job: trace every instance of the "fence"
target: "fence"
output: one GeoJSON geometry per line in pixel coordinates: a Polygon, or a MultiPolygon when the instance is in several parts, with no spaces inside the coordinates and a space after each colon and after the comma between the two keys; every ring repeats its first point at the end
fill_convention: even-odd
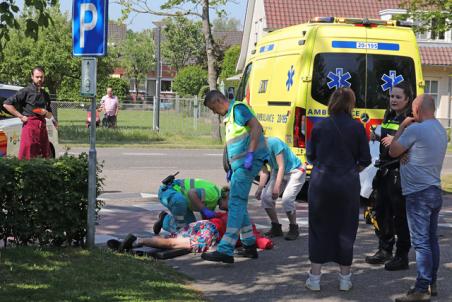
{"type": "MultiPolygon", "coordinates": [[[[195,132],[198,135],[211,135],[214,131],[212,121],[217,118],[209,109],[202,105],[202,102],[197,97],[187,98],[182,98],[177,97],[162,97],[160,103],[160,124],[159,129],[154,129],[164,133],[191,133],[195,132]]],[[[127,100],[120,102],[120,107],[117,123],[118,127],[137,127],[149,129],[153,129],[154,121],[154,98],[135,101],[127,100]]],[[[60,125],[82,125],[86,124],[91,104],[90,102],[71,102],[55,101],[51,103],[57,108],[54,111],[60,125]]],[[[101,100],[97,100],[98,108],[101,100]]]]}

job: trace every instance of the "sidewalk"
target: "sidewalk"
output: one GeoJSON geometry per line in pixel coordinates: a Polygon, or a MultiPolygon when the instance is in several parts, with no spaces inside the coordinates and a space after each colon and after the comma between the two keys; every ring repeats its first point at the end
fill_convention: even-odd
{"type": "MultiPolygon", "coordinates": [[[[298,203],[297,207],[301,237],[295,241],[286,241],[281,238],[274,239],[275,247],[271,250],[260,251],[258,260],[235,258],[236,263],[232,265],[214,263],[203,261],[199,255],[191,254],[164,261],[193,279],[192,286],[203,292],[210,301],[370,301],[394,301],[395,297],[406,292],[414,282],[416,274],[414,256],[414,251],[410,253],[410,269],[405,271],[389,272],[381,266],[372,266],[364,262],[365,256],[374,252],[377,245],[376,239],[371,226],[367,225],[361,220],[355,245],[355,254],[353,266],[353,289],[349,292],[338,291],[337,266],[332,264],[325,266],[322,278],[322,291],[318,293],[311,292],[304,288],[306,273],[309,269],[307,231],[307,203],[298,203]]],[[[106,205],[101,213],[101,220],[96,231],[96,240],[106,239],[112,236],[121,238],[130,232],[148,236],[152,231],[152,224],[163,207],[153,198],[152,201],[134,200],[106,200],[106,205]]],[[[438,283],[439,296],[431,301],[452,301],[452,287],[450,286],[452,278],[452,196],[444,196],[444,204],[440,219],[439,231],[441,250],[441,262],[438,283]]],[[[269,228],[269,222],[259,202],[250,198],[249,211],[252,219],[260,230],[269,228]]],[[[285,231],[288,227],[288,219],[281,219],[285,231]]],[[[278,208],[280,218],[285,217],[281,208],[278,208]]]]}

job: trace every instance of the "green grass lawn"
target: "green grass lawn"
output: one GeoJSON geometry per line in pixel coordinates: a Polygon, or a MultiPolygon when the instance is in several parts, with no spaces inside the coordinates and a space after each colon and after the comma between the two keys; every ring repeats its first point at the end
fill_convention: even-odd
{"type": "Polygon", "coordinates": [[[117,254],[104,250],[97,249],[90,251],[76,248],[46,249],[27,247],[0,249],[0,301],[9,302],[58,302],[87,301],[91,302],[140,301],[205,301],[201,293],[186,286],[187,279],[162,263],[147,258],[121,254],[117,254]]]}
{"type": "Polygon", "coordinates": [[[448,194],[452,194],[452,174],[446,174],[441,177],[442,187],[443,192],[448,194]]]}
{"type": "MultiPolygon", "coordinates": [[[[140,145],[148,147],[173,147],[173,146],[190,148],[195,147],[221,147],[223,144],[212,139],[211,134],[211,123],[209,119],[199,118],[196,129],[193,124],[193,118],[174,111],[161,111],[160,120],[160,132],[152,131],[153,119],[153,111],[146,111],[124,110],[119,112],[116,129],[111,129],[98,127],[96,133],[96,143],[101,146],[105,146],[140,145]]],[[[59,141],[61,145],[78,145],[89,144],[89,130],[86,125],[87,112],[81,109],[66,109],[58,108],[59,132],[59,141]]]]}

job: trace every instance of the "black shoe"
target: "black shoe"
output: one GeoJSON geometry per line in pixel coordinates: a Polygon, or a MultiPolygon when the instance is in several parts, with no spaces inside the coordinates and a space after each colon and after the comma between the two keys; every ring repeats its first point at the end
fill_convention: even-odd
{"type": "Polygon", "coordinates": [[[365,261],[366,263],[373,264],[383,264],[388,261],[392,259],[392,253],[382,249],[379,249],[374,255],[370,256],[366,256],[365,261]]]}
{"type": "Polygon", "coordinates": [[[299,228],[298,224],[289,224],[289,230],[285,237],[284,236],[285,240],[296,240],[299,236],[299,228]]]}
{"type": "Polygon", "coordinates": [[[429,289],[430,295],[436,297],[438,295],[437,286],[436,282],[432,283],[429,287],[429,289]]]}
{"type": "Polygon", "coordinates": [[[270,237],[270,238],[283,236],[282,226],[281,224],[272,222],[271,224],[271,228],[268,232],[264,233],[265,236],[270,237]]]}
{"type": "Polygon", "coordinates": [[[119,240],[113,239],[111,239],[107,241],[107,246],[114,251],[116,251],[119,249],[121,242],[119,240]]]}
{"type": "Polygon", "coordinates": [[[410,289],[406,295],[395,299],[395,302],[416,302],[431,301],[431,298],[429,293],[427,292],[421,292],[417,291],[413,288],[414,289],[410,289]]]}
{"type": "Polygon", "coordinates": [[[408,257],[406,256],[400,256],[396,255],[393,259],[385,264],[385,269],[389,271],[405,270],[409,268],[409,264],[408,257]]]}
{"type": "Polygon", "coordinates": [[[247,258],[257,259],[258,257],[257,247],[256,244],[254,244],[250,246],[243,245],[243,247],[237,251],[237,255],[247,258]]]}
{"type": "Polygon", "coordinates": [[[154,234],[157,235],[159,234],[163,226],[163,223],[165,216],[168,214],[164,211],[163,211],[159,213],[158,220],[154,223],[153,228],[154,234]]]}
{"type": "Polygon", "coordinates": [[[207,261],[220,262],[226,263],[230,263],[230,264],[234,263],[234,257],[216,251],[208,253],[203,253],[201,256],[201,258],[207,261]]]}
{"type": "Polygon", "coordinates": [[[118,249],[119,252],[127,251],[132,249],[134,241],[135,242],[137,238],[137,237],[132,234],[128,234],[124,240],[121,243],[118,249]]]}

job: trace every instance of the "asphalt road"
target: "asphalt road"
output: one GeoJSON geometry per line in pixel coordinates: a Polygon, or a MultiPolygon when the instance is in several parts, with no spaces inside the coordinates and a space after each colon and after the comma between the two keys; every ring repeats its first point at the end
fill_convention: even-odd
{"type": "MultiPolygon", "coordinates": [[[[104,162],[104,166],[102,175],[105,179],[103,190],[107,193],[125,194],[134,193],[156,193],[161,182],[167,175],[180,171],[179,177],[183,178],[190,177],[194,177],[208,179],[220,185],[226,185],[225,174],[222,165],[222,149],[203,149],[199,150],[181,149],[158,149],[136,148],[97,148],[97,159],[104,162]]],[[[443,165],[443,173],[452,174],[452,154],[448,154],[443,165]]],[[[69,152],[76,154],[89,151],[88,147],[84,148],[73,148],[69,152]]]]}
{"type": "MultiPolygon", "coordinates": [[[[225,175],[222,164],[222,149],[203,149],[199,150],[181,149],[156,149],[134,148],[97,148],[97,155],[98,161],[104,161],[104,166],[102,175],[105,179],[104,192],[111,193],[156,193],[161,182],[167,175],[180,171],[179,177],[183,178],[194,177],[208,179],[220,185],[226,185],[225,175]]],[[[89,148],[74,148],[69,151],[75,154],[82,152],[88,153],[89,148]]]]}

